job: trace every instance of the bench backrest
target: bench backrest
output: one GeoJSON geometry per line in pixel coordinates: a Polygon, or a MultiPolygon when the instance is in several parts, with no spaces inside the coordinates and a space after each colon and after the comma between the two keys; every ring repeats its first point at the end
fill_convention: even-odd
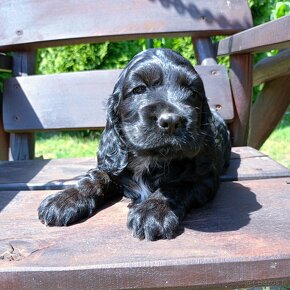
{"type": "MultiPolygon", "coordinates": [[[[221,0],[212,1],[198,0],[193,1],[187,0],[172,1],[168,0],[98,0],[68,1],[46,0],[20,0],[1,3],[0,16],[0,52],[14,51],[12,72],[14,76],[5,82],[3,100],[3,122],[5,131],[12,133],[18,133],[57,129],[62,130],[85,128],[102,128],[105,124],[105,101],[112,91],[114,83],[121,71],[116,70],[104,71],[96,71],[37,76],[33,75],[35,60],[35,49],[42,47],[48,47],[80,43],[127,40],[133,39],[161,37],[192,36],[196,45],[195,50],[198,62],[211,65],[195,66],[204,81],[207,96],[212,106],[217,108],[225,119],[230,122],[234,119],[234,110],[231,91],[226,69],[216,64],[214,48],[208,37],[216,35],[228,35],[251,27],[253,20],[246,0],[227,1],[221,0]]],[[[0,62],[5,70],[10,59],[6,58],[0,62]]],[[[26,142],[21,142],[21,146],[25,146],[26,142]]],[[[24,158],[16,154],[20,159],[24,158]]]]}

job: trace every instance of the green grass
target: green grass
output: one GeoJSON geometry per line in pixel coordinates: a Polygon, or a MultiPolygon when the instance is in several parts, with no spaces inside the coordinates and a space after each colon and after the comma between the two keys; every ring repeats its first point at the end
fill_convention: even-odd
{"type": "MultiPolygon", "coordinates": [[[[85,157],[95,157],[99,141],[100,132],[89,133],[86,131],[78,132],[54,133],[37,133],[36,138],[36,158],[41,156],[46,159],[53,158],[85,157]]],[[[287,167],[290,168],[290,110],[288,112],[278,126],[261,148],[262,153],[263,152],[287,167]]]]}
{"type": "Polygon", "coordinates": [[[285,166],[289,168],[290,168],[290,111],[289,109],[280,123],[275,130],[263,145],[260,150],[264,153],[268,155],[275,160],[276,160],[285,166]]]}
{"type": "Polygon", "coordinates": [[[43,157],[44,159],[59,158],[82,157],[95,157],[98,148],[99,140],[99,132],[96,132],[96,134],[93,134],[93,137],[83,133],[83,132],[67,132],[63,133],[36,133],[36,142],[35,147],[36,157],[43,157]]]}

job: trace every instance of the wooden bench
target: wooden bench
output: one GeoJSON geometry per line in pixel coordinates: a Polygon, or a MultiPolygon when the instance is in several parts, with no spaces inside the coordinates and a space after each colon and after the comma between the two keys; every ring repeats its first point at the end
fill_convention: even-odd
{"type": "Polygon", "coordinates": [[[283,20],[283,39],[268,31],[267,25],[250,29],[253,23],[247,1],[232,1],[216,0],[213,7],[212,1],[112,0],[84,1],[20,0],[16,2],[8,1],[1,4],[0,15],[0,51],[4,53],[13,51],[12,55],[0,53],[0,69],[7,71],[11,70],[13,76],[5,82],[0,123],[0,160],[11,159],[0,163],[0,289],[80,289],[177,288],[185,289],[250,287],[262,285],[290,285],[290,171],[256,149],[247,146],[252,84],[252,53],[258,49],[289,44],[290,18],[271,23],[272,30],[281,35],[282,30],[275,30],[276,24],[283,20]],[[42,76],[34,75],[36,48],[88,42],[115,41],[142,38],[192,36],[198,63],[196,67],[204,82],[207,96],[211,103],[228,122],[234,144],[230,167],[221,177],[221,187],[213,202],[189,214],[182,224],[183,232],[174,240],[153,242],[139,241],[132,237],[126,227],[127,200],[117,200],[107,205],[91,218],[75,225],[67,227],[44,227],[37,218],[37,207],[42,199],[56,190],[72,185],[89,169],[96,165],[95,158],[51,160],[34,159],[34,131],[91,129],[102,128],[105,123],[103,104],[107,96],[111,93],[119,70],[69,73],[42,76]],[[230,54],[230,76],[224,66],[216,64],[216,49],[211,41],[210,36],[235,34],[220,42],[217,51],[219,55],[230,54]],[[261,36],[254,41],[252,35],[261,36]],[[264,32],[272,38],[263,37],[264,32]]]}

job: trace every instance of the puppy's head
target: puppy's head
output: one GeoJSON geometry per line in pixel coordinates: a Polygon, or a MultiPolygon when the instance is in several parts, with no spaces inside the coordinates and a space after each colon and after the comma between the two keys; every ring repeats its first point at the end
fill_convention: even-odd
{"type": "Polygon", "coordinates": [[[121,142],[126,143],[127,151],[149,156],[172,157],[193,157],[199,152],[203,136],[202,132],[203,120],[209,112],[201,79],[189,61],[184,58],[179,54],[168,49],[149,49],[138,54],[131,60],[120,76],[108,104],[108,121],[116,124],[121,142]]]}
{"type": "Polygon", "coordinates": [[[121,128],[129,148],[137,151],[141,151],[146,154],[156,154],[167,155],[187,153],[194,154],[199,150],[201,133],[202,116],[205,97],[202,81],[190,62],[177,53],[167,49],[150,49],[139,54],[131,61],[126,69],[121,76],[115,90],[119,95],[119,103],[117,112],[120,118],[121,128]]]}

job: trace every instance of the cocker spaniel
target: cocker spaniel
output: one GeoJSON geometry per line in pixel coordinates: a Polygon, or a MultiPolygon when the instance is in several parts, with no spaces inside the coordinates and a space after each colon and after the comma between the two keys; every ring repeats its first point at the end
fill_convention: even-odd
{"type": "Polygon", "coordinates": [[[213,198],[218,188],[220,174],[229,161],[230,151],[230,141],[227,128],[223,120],[215,111],[210,109],[206,98],[202,81],[190,62],[179,54],[169,49],[149,49],[136,55],[122,72],[107,103],[107,123],[100,142],[97,168],[91,170],[73,187],[47,197],[40,205],[38,211],[39,219],[48,226],[65,226],[90,216],[106,201],[117,195],[124,195],[132,200],[129,209],[127,225],[135,238],[151,240],[174,238],[178,231],[179,224],[189,210],[204,204],[213,198]]]}

